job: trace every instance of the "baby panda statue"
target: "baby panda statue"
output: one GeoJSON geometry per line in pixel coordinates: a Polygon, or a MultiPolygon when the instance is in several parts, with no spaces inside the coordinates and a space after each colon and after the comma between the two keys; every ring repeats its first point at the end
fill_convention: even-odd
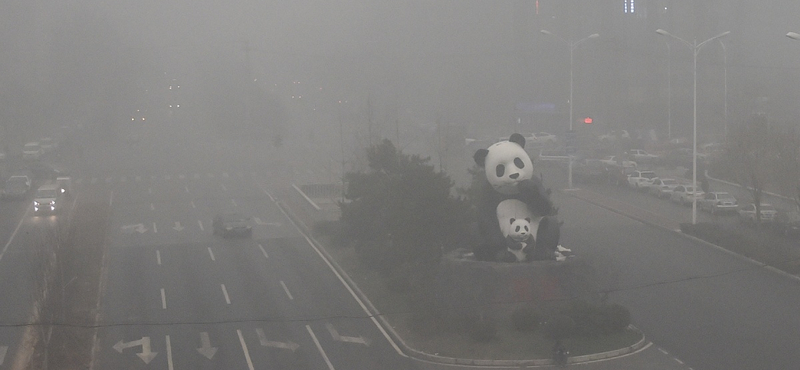
{"type": "Polygon", "coordinates": [[[506,250],[502,252],[496,259],[501,262],[520,262],[529,260],[529,255],[532,251],[535,243],[530,227],[531,218],[520,219],[510,218],[509,223],[508,233],[506,237],[506,250]]]}
{"type": "Polygon", "coordinates": [[[497,261],[499,256],[504,256],[507,249],[506,240],[510,218],[521,219],[530,218],[530,226],[534,241],[533,253],[525,260],[554,260],[559,242],[560,232],[560,224],[556,218],[556,211],[549,197],[549,193],[538,178],[534,176],[532,160],[524,149],[525,138],[516,132],[507,139],[494,144],[485,149],[478,149],[473,157],[477,165],[484,169],[477,201],[479,239],[474,251],[475,258],[484,261],[497,261]]]}

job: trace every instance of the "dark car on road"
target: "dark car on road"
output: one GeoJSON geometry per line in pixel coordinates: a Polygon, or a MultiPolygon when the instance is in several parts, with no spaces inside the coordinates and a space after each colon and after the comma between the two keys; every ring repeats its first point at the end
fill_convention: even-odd
{"type": "Polygon", "coordinates": [[[250,237],[252,236],[252,227],[250,218],[237,213],[225,213],[215,215],[212,222],[213,234],[222,236],[223,237],[237,236],[250,237]]]}

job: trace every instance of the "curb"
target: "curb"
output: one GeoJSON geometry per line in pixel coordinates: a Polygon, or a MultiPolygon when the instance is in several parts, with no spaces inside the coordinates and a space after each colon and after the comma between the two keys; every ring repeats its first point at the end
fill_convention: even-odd
{"type": "MultiPolygon", "coordinates": [[[[388,321],[374,306],[366,295],[362,292],[358,286],[332,257],[327,251],[325,246],[310,235],[311,231],[307,224],[297,216],[287,204],[280,201],[274,202],[288,215],[293,222],[319,249],[364,303],[372,315],[378,319],[399,347],[401,347],[406,356],[420,360],[443,364],[452,365],[484,366],[503,367],[544,366],[553,365],[553,359],[507,360],[487,360],[449,357],[436,355],[421,351],[410,347],[394,329],[388,321]]],[[[641,339],[633,345],[615,350],[592,354],[568,357],[568,364],[574,364],[609,359],[629,354],[643,348],[649,343],[642,332],[632,324],[629,328],[641,334],[641,339]]],[[[293,185],[294,189],[301,193],[305,199],[315,205],[309,198],[293,185]]]]}

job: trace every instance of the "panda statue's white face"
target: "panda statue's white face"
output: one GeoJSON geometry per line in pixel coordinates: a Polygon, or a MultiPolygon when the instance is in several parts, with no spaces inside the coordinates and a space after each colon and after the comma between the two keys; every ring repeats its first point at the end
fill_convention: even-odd
{"type": "Polygon", "coordinates": [[[530,218],[521,219],[517,219],[511,218],[509,230],[508,237],[516,241],[521,242],[526,240],[529,236],[531,232],[531,222],[530,218]]]}
{"type": "Polygon", "coordinates": [[[508,141],[501,141],[490,146],[486,154],[484,163],[485,175],[488,181],[497,192],[507,195],[512,195],[517,193],[517,183],[522,180],[531,179],[533,175],[533,165],[531,160],[524,148],[524,140],[522,146],[518,142],[508,141]]]}

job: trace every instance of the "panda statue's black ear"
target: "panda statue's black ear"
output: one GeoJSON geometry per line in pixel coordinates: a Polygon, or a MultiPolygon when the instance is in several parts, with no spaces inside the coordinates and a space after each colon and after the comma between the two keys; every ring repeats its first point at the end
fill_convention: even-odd
{"type": "Polygon", "coordinates": [[[489,152],[488,149],[481,149],[477,150],[473,157],[475,161],[480,167],[484,167],[485,165],[485,160],[489,152]]]}
{"type": "Polygon", "coordinates": [[[522,135],[518,133],[515,133],[510,136],[509,141],[512,142],[519,144],[520,146],[524,148],[525,143],[525,139],[522,135]]]}
{"type": "Polygon", "coordinates": [[[514,218],[510,218],[509,221],[510,224],[512,224],[517,220],[514,218]]]}

